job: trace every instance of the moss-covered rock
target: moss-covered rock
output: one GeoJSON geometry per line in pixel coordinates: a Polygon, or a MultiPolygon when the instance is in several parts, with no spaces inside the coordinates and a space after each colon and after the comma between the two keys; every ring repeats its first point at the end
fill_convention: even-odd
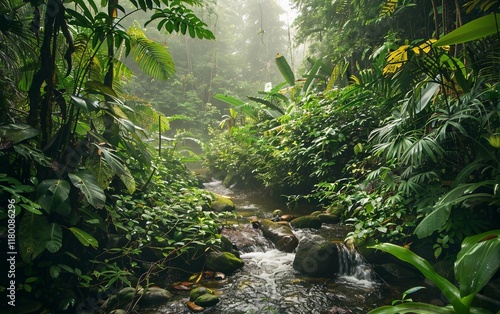
{"type": "Polygon", "coordinates": [[[261,229],[264,236],[272,242],[278,250],[286,252],[292,252],[297,246],[299,242],[297,238],[293,233],[291,229],[288,225],[277,223],[267,219],[261,220],[261,229]]]}
{"type": "Polygon", "coordinates": [[[204,294],[213,294],[213,291],[205,287],[198,287],[190,291],[190,301],[194,301],[204,294]]]}
{"type": "Polygon", "coordinates": [[[220,298],[218,296],[211,294],[205,294],[200,296],[194,301],[196,305],[203,307],[206,307],[213,306],[220,302],[220,298]]]}
{"type": "Polygon", "coordinates": [[[278,209],[277,209],[273,211],[272,214],[273,217],[279,217],[283,215],[283,214],[282,210],[278,209]]]}
{"type": "Polygon", "coordinates": [[[172,294],[168,291],[159,287],[149,287],[143,294],[139,301],[140,305],[147,308],[157,306],[168,302],[172,298],[172,294]]]}
{"type": "Polygon", "coordinates": [[[233,254],[237,257],[239,258],[239,253],[235,247],[235,246],[232,241],[225,236],[226,235],[221,235],[220,239],[221,241],[214,246],[216,250],[224,252],[229,252],[233,254]]]}
{"type": "Polygon", "coordinates": [[[317,216],[321,221],[323,223],[332,224],[339,223],[340,221],[340,219],[335,215],[324,213],[322,213],[317,216]]]}
{"type": "Polygon", "coordinates": [[[304,216],[293,219],[290,223],[293,228],[312,228],[317,229],[321,228],[322,224],[322,222],[320,218],[315,216],[307,215],[308,216],[304,216]]]}
{"type": "Polygon", "coordinates": [[[211,205],[211,209],[216,212],[231,212],[235,210],[235,206],[234,204],[229,198],[218,195],[215,195],[215,197],[211,205]]]}
{"type": "Polygon", "coordinates": [[[244,262],[233,254],[229,252],[217,252],[213,251],[205,254],[205,265],[208,270],[218,271],[229,274],[234,272],[240,268],[244,266],[244,262]]]}
{"type": "Polygon", "coordinates": [[[101,307],[104,312],[108,313],[115,309],[123,308],[133,301],[135,295],[137,295],[141,292],[136,293],[136,289],[132,287],[127,287],[122,289],[117,293],[112,295],[103,303],[101,307]]]}
{"type": "Polygon", "coordinates": [[[327,241],[320,236],[310,236],[312,237],[302,239],[299,244],[293,263],[293,268],[302,273],[314,277],[331,277],[335,275],[340,271],[339,264],[339,255],[338,242],[331,241],[327,241]]]}

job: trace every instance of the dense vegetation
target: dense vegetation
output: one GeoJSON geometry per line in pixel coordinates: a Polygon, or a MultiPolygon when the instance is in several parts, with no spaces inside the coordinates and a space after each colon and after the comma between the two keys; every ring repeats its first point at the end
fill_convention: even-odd
{"type": "MultiPolygon", "coordinates": [[[[499,53],[498,8],[493,1],[469,1],[462,7],[458,3],[444,2],[438,7],[434,1],[388,1],[384,3],[361,1],[335,1],[326,3],[315,1],[293,1],[302,13],[297,19],[298,39],[310,43],[309,70],[298,81],[282,56],[276,56],[276,63],[286,82],[257,97],[240,98],[226,95],[215,96],[232,105],[234,120],[230,129],[216,137],[207,147],[207,165],[229,185],[242,182],[252,187],[262,187],[271,195],[285,195],[291,203],[304,199],[323,205],[327,211],[339,215],[356,229],[352,233],[358,243],[389,242],[412,248],[431,247],[434,254],[428,259],[445,258],[454,261],[463,240],[478,233],[497,230],[481,237],[493,239],[483,258],[494,264],[487,276],[481,278],[479,288],[475,284],[467,302],[456,301],[457,308],[467,304],[498,268],[498,233],[500,213],[500,148],[499,53]]],[[[460,271],[471,276],[475,266],[469,265],[460,271]]],[[[391,250],[398,256],[399,251],[388,245],[391,250]]]]}
{"type": "MultiPolygon", "coordinates": [[[[299,14],[296,20],[296,42],[309,48],[300,76],[292,69],[297,57],[292,48],[290,29],[279,16],[283,11],[275,1],[243,1],[153,0],[107,1],[8,0],[0,2],[0,210],[2,245],[7,245],[10,209],[15,209],[17,302],[29,309],[57,311],[74,309],[85,297],[123,286],[153,284],[157,274],[184,263],[195,263],[202,252],[219,241],[217,215],[206,209],[213,195],[197,188],[198,182],[182,163],[193,158],[193,147],[204,147],[205,162],[211,173],[224,179],[226,184],[262,189],[270,196],[285,195],[290,204],[308,199],[355,226],[353,234],[359,242],[384,241],[414,247],[431,245],[435,258],[454,259],[465,237],[499,228],[500,144],[500,111],[498,5],[496,1],[441,1],[336,1],[292,0],[299,14]]],[[[498,231],[485,237],[497,251],[498,231]]],[[[0,286],[8,289],[5,275],[0,286]]]]}
{"type": "Polygon", "coordinates": [[[124,86],[133,79],[132,66],[125,66],[124,57],[133,57],[135,69],[149,75],[150,79],[165,80],[175,75],[175,68],[171,55],[163,45],[146,37],[139,22],[124,24],[129,15],[141,12],[142,25],[154,25],[164,33],[177,33],[194,38],[212,40],[215,36],[193,11],[201,1],[64,1],[21,1],[13,0],[0,3],[0,193],[3,249],[11,253],[18,252],[11,266],[11,275],[2,277],[2,294],[16,294],[9,307],[17,312],[74,311],[76,306],[84,306],[83,300],[125,286],[147,286],[155,283],[157,274],[165,274],[167,269],[195,263],[206,249],[219,241],[217,216],[208,209],[212,195],[198,188],[199,183],[180,161],[177,150],[179,140],[160,137],[169,127],[169,119],[147,103],[130,101],[133,95],[126,93],[124,86]]]}

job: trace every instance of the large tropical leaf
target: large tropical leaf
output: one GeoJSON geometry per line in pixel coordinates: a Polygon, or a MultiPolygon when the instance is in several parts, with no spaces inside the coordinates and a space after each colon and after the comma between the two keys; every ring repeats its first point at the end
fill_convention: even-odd
{"type": "Polygon", "coordinates": [[[417,238],[423,238],[431,235],[434,231],[438,230],[445,225],[450,215],[451,211],[451,205],[442,205],[440,206],[435,206],[434,210],[422,220],[419,224],[415,229],[414,233],[419,237],[417,238]]]}
{"type": "Polygon", "coordinates": [[[96,157],[88,158],[85,164],[85,167],[92,172],[93,175],[95,176],[100,187],[104,190],[109,186],[115,174],[115,173],[107,163],[99,156],[94,156],[96,157]]]}
{"type": "Polygon", "coordinates": [[[92,173],[87,170],[81,170],[75,173],[69,173],[68,175],[73,185],[81,190],[84,195],[89,203],[96,208],[101,208],[104,206],[106,199],[104,192],[98,183],[95,177],[92,173]]]}
{"type": "Polygon", "coordinates": [[[433,314],[431,313],[440,314],[456,314],[452,307],[441,307],[429,304],[416,302],[410,302],[392,306],[383,306],[370,311],[368,314],[433,314]]]}
{"type": "Polygon", "coordinates": [[[317,74],[319,70],[322,65],[322,61],[319,59],[314,62],[312,67],[307,76],[306,80],[304,84],[303,89],[306,95],[309,93],[312,86],[313,81],[317,78],[317,74]]]}
{"type": "Polygon", "coordinates": [[[438,47],[449,45],[458,44],[467,42],[479,39],[495,34],[499,32],[500,18],[500,14],[490,14],[476,19],[469,22],[447,34],[434,43],[433,46],[438,47]]]}
{"type": "Polygon", "coordinates": [[[295,77],[293,72],[289,65],[284,56],[277,54],[275,61],[280,72],[287,83],[287,84],[291,86],[295,86],[295,77]]]}
{"type": "Polygon", "coordinates": [[[245,102],[239,99],[228,95],[222,94],[217,94],[213,96],[215,97],[214,98],[222,101],[230,105],[237,107],[245,105],[245,102]]]}
{"type": "Polygon", "coordinates": [[[493,194],[487,193],[472,193],[476,190],[482,187],[495,185],[495,180],[487,180],[475,183],[462,184],[454,188],[444,195],[434,206],[434,210],[422,220],[415,230],[415,234],[420,238],[427,237],[437,230],[444,226],[449,217],[452,206],[468,201],[481,202],[489,202],[494,198],[493,194]]]}
{"type": "Polygon", "coordinates": [[[82,244],[87,247],[90,245],[94,248],[98,248],[98,241],[92,236],[86,232],[80,229],[75,227],[68,228],[75,236],[80,242],[82,244]]]}
{"type": "Polygon", "coordinates": [[[154,78],[159,79],[166,80],[172,77],[175,73],[175,66],[171,56],[166,47],[152,40],[148,39],[140,29],[136,27],[132,27],[128,30],[131,40],[131,53],[140,69],[154,78]]]}
{"type": "Polygon", "coordinates": [[[50,239],[50,227],[46,216],[42,215],[37,215],[30,212],[26,212],[21,219],[18,232],[19,250],[22,260],[27,263],[30,263],[45,250],[47,241],[50,239]]]}
{"type": "Polygon", "coordinates": [[[71,209],[71,205],[68,201],[70,189],[70,185],[66,180],[56,179],[42,181],[36,188],[36,193],[37,201],[46,212],[50,214],[51,212],[56,211],[64,215],[68,213],[71,209]]]}
{"type": "Polygon", "coordinates": [[[440,84],[433,82],[426,82],[426,85],[419,88],[416,90],[418,91],[413,94],[412,98],[415,104],[415,113],[418,113],[425,109],[429,103],[441,86],[440,84]]]}
{"type": "Polygon", "coordinates": [[[0,150],[5,149],[3,148],[9,148],[13,145],[36,136],[39,134],[39,130],[26,124],[16,123],[14,124],[9,124],[0,126],[0,150]]]}
{"type": "Polygon", "coordinates": [[[462,243],[460,251],[455,262],[455,277],[460,283],[460,293],[462,297],[477,293],[488,283],[491,278],[497,271],[500,265],[500,229],[498,229],[465,238],[462,243]]]}
{"type": "Polygon", "coordinates": [[[129,193],[133,193],[136,187],[134,179],[129,169],[125,165],[121,159],[115,154],[105,147],[93,144],[98,148],[102,154],[106,162],[109,166],[120,179],[126,187],[129,193]]]}
{"type": "Polygon", "coordinates": [[[430,264],[430,263],[410,250],[400,246],[389,243],[383,243],[369,247],[384,251],[389,253],[401,260],[411,264],[419,270],[422,274],[436,285],[452,305],[456,312],[461,313],[467,313],[467,309],[460,299],[460,293],[457,287],[436,272],[430,264]]]}
{"type": "Polygon", "coordinates": [[[51,223],[49,227],[48,241],[46,243],[46,247],[49,252],[54,253],[58,251],[62,246],[62,229],[60,225],[56,223],[51,223]]]}
{"type": "Polygon", "coordinates": [[[332,70],[330,76],[327,86],[325,89],[325,91],[331,90],[335,85],[336,82],[340,81],[340,80],[345,74],[348,68],[349,64],[348,62],[343,62],[341,61],[336,64],[332,70]]]}

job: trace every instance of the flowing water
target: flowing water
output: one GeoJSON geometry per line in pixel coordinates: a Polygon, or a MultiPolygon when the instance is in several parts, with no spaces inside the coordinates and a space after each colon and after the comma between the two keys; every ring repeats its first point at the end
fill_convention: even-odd
{"type": "MultiPolygon", "coordinates": [[[[235,192],[222,186],[219,181],[205,184],[207,189],[219,194],[231,197],[237,208],[237,213],[243,217],[235,222],[241,229],[239,234],[248,237],[254,245],[246,247],[241,256],[245,263],[244,268],[222,280],[203,281],[203,285],[213,289],[220,294],[221,302],[215,306],[207,309],[203,313],[226,313],[230,314],[247,313],[267,313],[300,314],[323,313],[364,313],[382,304],[381,283],[377,281],[374,274],[356,250],[349,250],[340,242],[340,256],[341,274],[335,278],[314,278],[298,273],[292,266],[295,254],[278,251],[260,234],[251,229],[248,224],[249,217],[270,218],[274,209],[283,208],[283,204],[269,200],[257,194],[235,192]]],[[[319,235],[327,239],[343,239],[348,231],[348,227],[340,225],[324,225],[321,229],[313,231],[309,230],[295,230],[294,232],[299,239],[319,235]]],[[[154,313],[190,313],[184,303],[188,294],[179,294],[178,300],[157,309],[154,313]]]]}

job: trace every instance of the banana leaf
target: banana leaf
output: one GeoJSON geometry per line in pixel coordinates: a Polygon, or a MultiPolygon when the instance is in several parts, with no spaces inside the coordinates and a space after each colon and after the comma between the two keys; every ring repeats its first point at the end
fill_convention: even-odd
{"type": "Polygon", "coordinates": [[[438,47],[450,45],[463,43],[483,38],[494,34],[499,32],[500,22],[500,14],[491,14],[473,20],[469,22],[447,34],[441,38],[433,44],[434,47],[438,47]]]}
{"type": "Polygon", "coordinates": [[[461,250],[458,254],[455,263],[455,277],[460,283],[460,293],[462,297],[478,293],[488,282],[497,271],[500,265],[500,229],[498,229],[465,238],[461,246],[461,250]]]}
{"type": "MultiPolygon", "coordinates": [[[[389,253],[401,260],[411,264],[415,267],[427,278],[436,284],[436,285],[458,313],[467,313],[468,310],[466,306],[460,298],[460,293],[458,288],[445,278],[438,274],[433,268],[428,261],[419,256],[408,249],[400,246],[389,243],[383,243],[368,247],[381,250],[389,253]]],[[[403,313],[410,313],[411,311],[407,312],[400,312],[403,313]]],[[[378,314],[382,312],[374,312],[378,314]]],[[[393,313],[392,311],[387,313],[393,313]]],[[[417,313],[423,313],[422,311],[417,313]]]]}
{"type": "Polygon", "coordinates": [[[275,61],[280,72],[284,78],[287,83],[291,86],[295,86],[295,77],[293,72],[289,65],[284,56],[277,54],[275,61]]]}

